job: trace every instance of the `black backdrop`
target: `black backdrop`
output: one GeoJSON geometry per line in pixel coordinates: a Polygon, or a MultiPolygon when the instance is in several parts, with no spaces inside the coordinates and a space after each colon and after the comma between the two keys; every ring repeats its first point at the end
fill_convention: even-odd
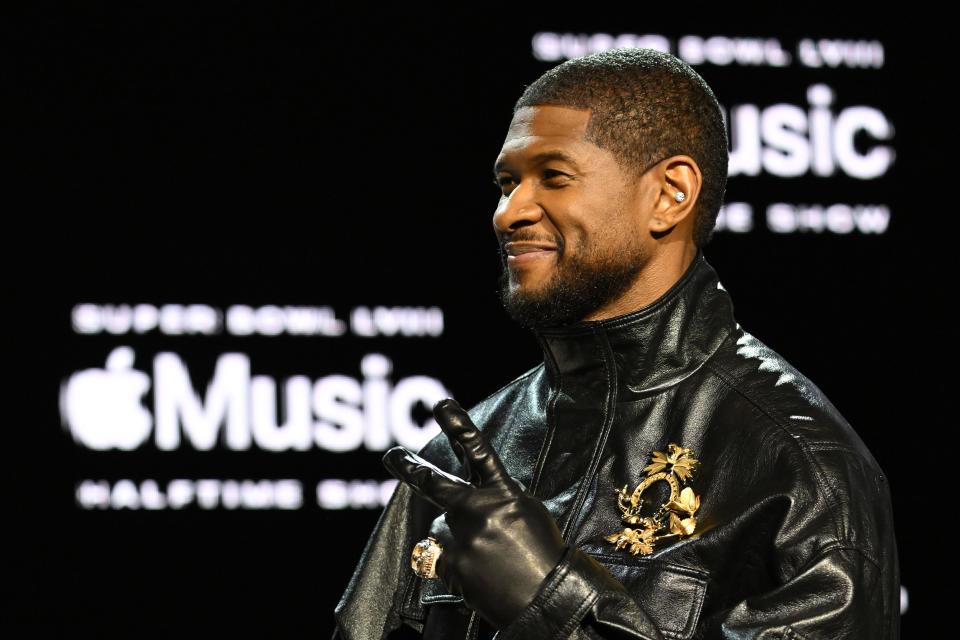
{"type": "MultiPolygon", "coordinates": [[[[150,442],[132,451],[94,451],[70,437],[57,399],[73,373],[103,364],[112,347],[132,345],[142,370],[157,352],[174,352],[187,363],[199,394],[222,353],[248,353],[255,373],[282,379],[344,373],[358,379],[363,354],[388,354],[395,379],[417,375],[434,377],[468,406],[537,363],[540,355],[531,336],[508,321],[496,298],[497,255],[490,222],[497,195],[489,174],[519,92],[554,62],[537,60],[530,51],[533,33],[658,33],[673,41],[686,34],[776,38],[790,51],[803,37],[882,41],[884,65],[872,69],[697,65],[724,105],[789,103],[806,108],[807,87],[824,82],[835,91],[835,108],[870,104],[894,123],[895,162],[881,178],[731,176],[726,201],[754,204],[753,231],[719,231],[705,253],[735,300],[737,320],[818,384],[860,434],[892,481],[902,576],[911,601],[902,622],[905,637],[936,627],[938,562],[924,552],[943,543],[929,485],[915,479],[946,463],[944,351],[926,341],[940,339],[945,251],[927,239],[943,237],[942,194],[950,187],[934,178],[940,139],[934,83],[919,80],[937,68],[937,40],[898,19],[842,23],[785,6],[774,15],[728,15],[710,19],[648,8],[587,15],[493,7],[482,11],[283,9],[265,4],[224,10],[155,8],[67,9],[12,17],[5,26],[8,55],[8,136],[17,169],[8,188],[17,195],[4,236],[3,335],[7,342],[8,438],[4,476],[7,510],[3,616],[10,624],[121,635],[198,637],[200,626],[232,633],[268,623],[276,636],[326,636],[332,628],[332,612],[379,512],[376,508],[322,510],[314,497],[314,485],[325,478],[387,479],[377,450],[233,451],[220,443],[210,451],[161,451],[150,442]],[[325,305],[344,316],[357,306],[439,307],[444,316],[443,335],[422,337],[80,335],[71,328],[71,311],[79,304],[325,305]],[[75,496],[80,480],[168,480],[176,478],[297,478],[303,482],[303,507],[292,510],[83,508],[75,496]],[[772,202],[883,204],[892,212],[884,233],[771,232],[762,212],[772,202]]],[[[428,415],[421,404],[412,411],[420,422],[428,415]]]]}

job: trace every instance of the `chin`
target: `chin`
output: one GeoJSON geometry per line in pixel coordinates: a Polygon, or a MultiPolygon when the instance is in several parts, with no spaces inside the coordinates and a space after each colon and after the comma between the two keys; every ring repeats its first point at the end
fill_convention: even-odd
{"type": "Polygon", "coordinates": [[[512,280],[510,284],[509,293],[511,297],[525,299],[540,297],[547,288],[546,283],[538,280],[530,283],[529,278],[527,282],[519,282],[512,280]]]}
{"type": "Polygon", "coordinates": [[[546,288],[549,284],[551,279],[550,273],[545,269],[535,269],[527,267],[517,270],[511,270],[509,279],[511,288],[521,288],[532,291],[546,288]]]}

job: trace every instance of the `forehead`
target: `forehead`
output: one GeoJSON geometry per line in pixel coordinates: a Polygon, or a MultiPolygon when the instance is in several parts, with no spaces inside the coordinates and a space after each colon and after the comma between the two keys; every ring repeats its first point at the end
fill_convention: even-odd
{"type": "Polygon", "coordinates": [[[498,163],[511,157],[528,153],[535,153],[544,148],[562,148],[573,155],[587,155],[598,148],[584,139],[590,115],[590,110],[548,105],[521,108],[514,114],[498,159],[498,163]]]}

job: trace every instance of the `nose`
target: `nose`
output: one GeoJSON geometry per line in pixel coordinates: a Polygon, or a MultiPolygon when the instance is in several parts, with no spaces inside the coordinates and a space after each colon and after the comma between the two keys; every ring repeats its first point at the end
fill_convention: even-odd
{"type": "Polygon", "coordinates": [[[535,196],[535,190],[529,182],[522,181],[506,196],[501,197],[493,217],[494,230],[499,234],[509,233],[521,227],[537,223],[543,217],[544,213],[535,196]]]}

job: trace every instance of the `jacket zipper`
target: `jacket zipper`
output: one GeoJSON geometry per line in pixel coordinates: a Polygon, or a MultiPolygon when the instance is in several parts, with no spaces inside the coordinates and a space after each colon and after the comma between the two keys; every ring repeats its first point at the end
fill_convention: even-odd
{"type": "MultiPolygon", "coordinates": [[[[602,424],[590,463],[578,489],[562,532],[563,539],[568,542],[573,524],[578,518],[591,482],[599,465],[613,423],[616,404],[617,375],[615,362],[609,342],[606,338],[605,334],[594,332],[594,337],[600,341],[600,346],[604,352],[604,365],[607,376],[607,390],[602,424]]],[[[530,493],[535,496],[546,460],[555,434],[556,423],[553,417],[562,386],[562,379],[559,370],[552,358],[552,353],[548,348],[544,348],[545,353],[550,354],[552,367],[556,373],[557,383],[556,389],[548,401],[546,412],[549,427],[535,466],[535,474],[531,482],[530,493]]]]}
{"type": "Polygon", "coordinates": [[[477,618],[478,615],[476,611],[471,611],[470,619],[469,620],[465,640],[477,640],[478,636],[479,626],[477,618]]]}
{"type": "MultiPolygon", "coordinates": [[[[599,465],[603,450],[612,427],[616,405],[617,378],[614,358],[606,336],[594,333],[605,353],[604,364],[607,375],[607,392],[605,400],[604,414],[600,432],[587,472],[581,482],[562,532],[563,539],[569,542],[569,535],[585,500],[586,493],[599,465]]],[[[557,374],[557,387],[548,402],[546,412],[549,427],[535,466],[534,476],[531,481],[530,493],[535,496],[544,465],[555,433],[555,422],[553,418],[556,403],[560,394],[562,378],[554,362],[550,362],[557,374]]],[[[477,640],[479,629],[476,611],[471,611],[466,633],[465,640],[477,640]]],[[[546,348],[545,353],[552,353],[546,348]]]]}

